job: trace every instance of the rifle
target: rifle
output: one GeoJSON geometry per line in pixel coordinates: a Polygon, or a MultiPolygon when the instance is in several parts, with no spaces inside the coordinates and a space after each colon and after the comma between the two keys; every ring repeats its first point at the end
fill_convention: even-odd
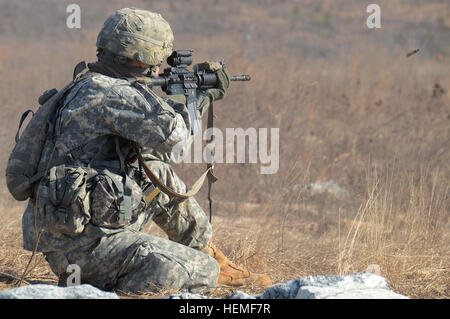
{"type": "MultiPolygon", "coordinates": [[[[211,71],[199,70],[194,66],[193,73],[186,68],[193,63],[193,59],[192,54],[193,50],[176,50],[167,58],[167,62],[170,67],[164,69],[164,73],[155,78],[151,78],[147,83],[150,87],[160,86],[163,91],[168,95],[185,95],[187,107],[192,123],[192,133],[194,134],[200,130],[201,123],[197,117],[196,108],[196,90],[199,89],[203,90],[217,87],[218,81],[216,74],[211,71]]],[[[204,179],[208,177],[208,194],[210,217],[210,222],[212,222],[212,204],[211,191],[212,185],[217,179],[213,174],[213,158],[207,165],[207,170],[194,185],[193,189],[186,194],[177,194],[169,189],[165,189],[164,185],[159,186],[165,193],[175,197],[184,198],[192,196],[199,190],[204,179]]],[[[208,112],[208,128],[213,128],[213,102],[211,101],[208,112]]],[[[250,75],[230,76],[230,81],[251,81],[250,75]]],[[[160,184],[150,171],[146,166],[144,161],[141,157],[141,161],[149,177],[151,176],[152,181],[158,185],[160,184]]],[[[213,140],[213,136],[207,142],[209,145],[213,140]]],[[[225,66],[225,64],[222,60],[220,65],[225,66]]]]}
{"type": "MultiPolygon", "coordinates": [[[[171,95],[186,94],[188,90],[216,88],[217,84],[217,78],[215,72],[199,71],[194,68],[194,72],[190,72],[187,67],[192,64],[193,58],[192,54],[194,50],[176,50],[166,59],[170,67],[165,69],[163,73],[157,77],[151,79],[149,86],[161,86],[162,89],[166,94],[171,95]]],[[[230,81],[250,81],[251,79],[250,75],[239,75],[230,77],[230,81]]],[[[223,61],[220,64],[225,65],[223,61]]]]}

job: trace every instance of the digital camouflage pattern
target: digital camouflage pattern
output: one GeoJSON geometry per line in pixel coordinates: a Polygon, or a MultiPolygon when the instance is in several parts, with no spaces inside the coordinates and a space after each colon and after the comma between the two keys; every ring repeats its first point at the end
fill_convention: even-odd
{"type": "MultiPolygon", "coordinates": [[[[160,289],[179,289],[194,290],[210,288],[216,285],[220,267],[214,259],[199,251],[208,244],[212,236],[212,229],[205,214],[194,198],[175,200],[160,192],[150,204],[142,203],[134,207],[132,220],[128,226],[119,228],[101,227],[90,222],[85,227],[83,233],[73,237],[44,229],[40,238],[38,250],[45,254],[54,272],[62,277],[68,264],[80,265],[82,282],[90,283],[101,288],[116,288],[129,292],[156,291],[160,289]],[[152,220],[168,234],[169,240],[141,233],[143,226],[152,220]]],[[[142,83],[131,84],[125,80],[108,77],[100,74],[93,74],[74,87],[66,97],[57,117],[55,132],[56,141],[54,145],[49,137],[42,153],[41,163],[49,160],[53,151],[55,156],[59,156],[100,136],[101,143],[81,156],[73,165],[85,166],[93,160],[98,161],[117,160],[117,154],[113,136],[120,136],[120,148],[127,158],[131,156],[133,142],[143,148],[143,155],[152,171],[170,188],[178,192],[186,192],[186,186],[168,164],[174,146],[185,143],[187,147],[191,140],[189,115],[185,104],[170,99],[166,101],[155,94],[142,83]]],[[[24,249],[33,250],[42,225],[41,217],[36,213],[34,200],[30,200],[23,217],[23,227],[24,249]]],[[[198,116],[203,115],[208,107],[206,93],[199,93],[198,116]]]]}
{"type": "Polygon", "coordinates": [[[141,212],[143,201],[142,202],[143,192],[139,185],[131,179],[131,199],[130,204],[132,212],[130,221],[117,219],[118,209],[117,202],[120,201],[120,197],[123,195],[120,189],[115,187],[115,183],[123,184],[123,177],[110,171],[99,171],[97,168],[98,175],[95,176],[95,185],[92,190],[90,195],[91,201],[90,203],[91,223],[98,226],[110,228],[116,228],[128,225],[141,212]]]}
{"type": "MultiPolygon", "coordinates": [[[[211,240],[212,229],[203,211],[194,198],[179,201],[172,203],[167,195],[160,193],[152,203],[142,212],[131,226],[109,234],[101,237],[89,244],[62,252],[49,252],[45,254],[54,272],[62,278],[69,264],[77,264],[81,269],[81,281],[94,285],[102,289],[118,289],[122,291],[131,293],[156,292],[166,289],[197,291],[203,291],[215,287],[220,269],[218,263],[211,257],[199,251],[211,240]],[[149,220],[152,220],[167,233],[170,240],[138,232],[149,220]]],[[[168,186],[180,192],[186,191],[186,186],[173,171],[169,165],[160,161],[149,161],[148,165],[168,186]]],[[[98,227],[88,224],[87,230],[91,230],[98,227]]]]}
{"type": "Polygon", "coordinates": [[[97,40],[97,47],[106,49],[118,55],[126,57],[152,66],[159,65],[172,53],[172,47],[174,38],[171,28],[165,19],[159,14],[135,8],[124,8],[117,11],[105,21],[104,25],[99,34],[97,40]]]}
{"type": "Polygon", "coordinates": [[[87,190],[88,171],[81,166],[73,167],[62,165],[58,165],[50,168],[45,183],[43,182],[39,188],[39,199],[38,206],[41,217],[47,229],[71,236],[79,234],[84,230],[85,225],[89,222],[90,218],[89,201],[90,201],[89,194],[87,190]]]}
{"type": "MultiPolygon", "coordinates": [[[[102,237],[96,242],[91,245],[70,251],[65,254],[47,253],[46,257],[55,273],[62,274],[69,264],[78,264],[81,269],[81,282],[91,284],[103,290],[113,289],[136,294],[148,292],[159,292],[169,289],[195,292],[206,291],[216,286],[219,270],[219,264],[211,257],[195,249],[152,235],[126,230],[116,234],[102,237]]],[[[64,280],[67,275],[60,277],[64,280]]]]}

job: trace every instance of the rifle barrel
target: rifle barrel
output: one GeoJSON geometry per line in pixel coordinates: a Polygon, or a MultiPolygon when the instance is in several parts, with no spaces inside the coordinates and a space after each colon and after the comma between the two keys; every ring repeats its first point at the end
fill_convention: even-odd
{"type": "MultiPolygon", "coordinates": [[[[168,78],[164,76],[160,76],[156,78],[152,78],[149,84],[152,87],[161,86],[165,85],[169,83],[169,78],[168,78]]],[[[238,76],[233,76],[229,79],[232,81],[250,81],[252,76],[248,75],[236,75],[238,76]]],[[[203,79],[207,78],[206,85],[211,85],[211,88],[217,80],[214,75],[213,72],[206,77],[204,75],[203,79]],[[214,78],[211,78],[211,76],[214,76],[214,78]]]]}

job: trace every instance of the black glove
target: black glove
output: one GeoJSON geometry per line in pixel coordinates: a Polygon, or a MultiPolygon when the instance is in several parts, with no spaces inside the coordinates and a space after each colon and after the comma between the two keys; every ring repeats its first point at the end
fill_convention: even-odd
{"type": "Polygon", "coordinates": [[[214,102],[215,101],[224,98],[228,89],[230,85],[230,75],[226,67],[223,63],[213,62],[205,62],[203,63],[197,64],[194,68],[195,71],[201,71],[214,72],[217,77],[217,87],[215,88],[205,90],[214,102]]]}

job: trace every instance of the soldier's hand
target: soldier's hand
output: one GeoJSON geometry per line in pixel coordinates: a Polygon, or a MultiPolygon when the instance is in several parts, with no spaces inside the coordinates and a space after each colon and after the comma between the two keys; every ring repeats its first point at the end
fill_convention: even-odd
{"type": "Polygon", "coordinates": [[[212,97],[213,101],[222,99],[226,94],[230,85],[230,75],[225,65],[221,63],[217,62],[205,62],[196,65],[195,68],[197,71],[201,71],[214,72],[217,77],[217,84],[216,88],[208,89],[205,91],[212,97]]]}

